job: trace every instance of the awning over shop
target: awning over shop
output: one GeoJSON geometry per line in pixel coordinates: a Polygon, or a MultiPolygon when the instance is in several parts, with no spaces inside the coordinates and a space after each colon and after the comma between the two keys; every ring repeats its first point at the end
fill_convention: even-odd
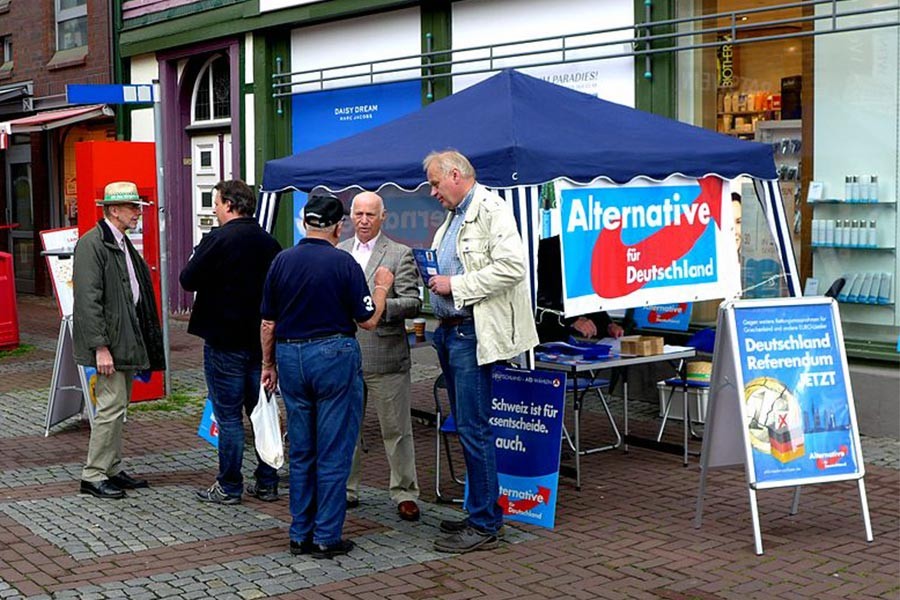
{"type": "Polygon", "coordinates": [[[104,116],[111,117],[115,115],[110,107],[104,104],[100,104],[40,112],[34,115],[13,120],[8,122],[12,134],[34,133],[53,129],[104,116]]]}
{"type": "Polygon", "coordinates": [[[17,100],[32,95],[32,87],[30,83],[25,84],[17,84],[0,88],[0,104],[17,100]]]}

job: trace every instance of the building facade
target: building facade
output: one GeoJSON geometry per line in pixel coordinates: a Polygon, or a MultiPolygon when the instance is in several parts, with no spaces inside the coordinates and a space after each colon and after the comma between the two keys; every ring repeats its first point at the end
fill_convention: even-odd
{"type": "Polygon", "coordinates": [[[115,139],[116,131],[112,108],[101,105],[75,107],[67,103],[65,86],[70,83],[107,84],[114,81],[110,3],[103,0],[53,0],[45,2],[0,1],[0,42],[3,62],[0,67],[0,155],[4,167],[0,171],[0,251],[12,252],[18,292],[50,294],[51,289],[42,257],[39,231],[70,225],[76,221],[76,198],[75,145],[78,141],[115,139]]]}
{"type": "MultiPolygon", "coordinates": [[[[212,224],[209,188],[219,177],[238,176],[258,185],[265,162],[356,131],[378,121],[378,114],[333,115],[329,123],[311,108],[324,92],[352,99],[352,91],[415,80],[417,88],[391,91],[378,108],[394,116],[463,88],[501,68],[512,67],[614,101],[735,136],[775,144],[782,193],[793,228],[793,243],[803,282],[822,294],[836,280],[870,272],[891,280],[887,303],[844,302],[841,306],[850,340],[861,355],[894,353],[900,320],[894,297],[898,227],[896,204],[898,169],[897,5],[869,0],[846,0],[833,4],[799,7],[776,1],[732,0],[685,2],[604,2],[534,0],[525,11],[513,0],[461,0],[449,2],[257,0],[125,1],[119,16],[122,69],[125,82],[142,83],[159,78],[163,90],[167,197],[172,205],[168,224],[171,267],[175,273],[199,238],[212,224]],[[828,222],[875,231],[875,244],[869,248],[822,244],[812,233],[828,222]],[[845,175],[877,186],[878,205],[843,204],[845,175]],[[806,199],[811,186],[831,202],[817,204],[806,199]],[[443,79],[422,78],[422,72],[454,74],[443,79]]],[[[783,293],[767,239],[769,232],[750,202],[744,212],[743,263],[747,296],[783,293]]],[[[152,119],[146,110],[132,112],[123,129],[127,139],[153,139],[152,119]]],[[[295,201],[282,203],[275,230],[284,244],[294,240],[295,201]]],[[[191,301],[173,285],[170,292],[173,309],[186,311],[191,301]]],[[[711,320],[715,306],[695,310],[695,321],[711,320]]]]}

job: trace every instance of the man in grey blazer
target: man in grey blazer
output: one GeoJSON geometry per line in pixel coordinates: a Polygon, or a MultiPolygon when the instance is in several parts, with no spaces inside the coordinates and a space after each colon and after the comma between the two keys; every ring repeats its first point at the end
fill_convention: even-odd
{"type": "MultiPolygon", "coordinates": [[[[416,501],[419,495],[410,409],[410,356],[404,319],[417,316],[421,305],[418,286],[419,276],[410,248],[393,241],[380,232],[385,212],[382,198],[373,192],[362,192],[354,197],[351,207],[351,218],[355,231],[354,237],[341,243],[338,247],[351,253],[363,269],[370,289],[374,291],[374,273],[379,266],[386,266],[394,275],[394,284],[388,292],[383,319],[373,331],[358,330],[357,337],[361,350],[367,401],[376,407],[385,449],[390,467],[390,497],[397,504],[399,516],[408,521],[418,520],[420,515],[416,501]]],[[[361,449],[357,443],[347,489],[347,503],[350,508],[357,506],[361,466],[361,449]]]]}

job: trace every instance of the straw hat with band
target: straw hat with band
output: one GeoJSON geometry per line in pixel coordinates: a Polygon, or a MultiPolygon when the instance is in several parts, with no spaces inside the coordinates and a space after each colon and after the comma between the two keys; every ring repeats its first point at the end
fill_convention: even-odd
{"type": "Polygon", "coordinates": [[[686,375],[686,380],[690,383],[702,385],[709,385],[712,365],[712,363],[707,361],[694,361],[687,364],[686,375]]]}
{"type": "Polygon", "coordinates": [[[129,204],[141,206],[150,206],[150,203],[141,200],[136,183],[125,181],[120,181],[107,184],[104,190],[104,199],[96,201],[98,206],[109,206],[123,204],[129,204]]]}

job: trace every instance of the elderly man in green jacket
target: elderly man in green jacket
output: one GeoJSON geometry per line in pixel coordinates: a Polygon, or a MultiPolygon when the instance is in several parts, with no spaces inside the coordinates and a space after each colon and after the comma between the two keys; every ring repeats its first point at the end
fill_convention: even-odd
{"type": "Polygon", "coordinates": [[[114,182],[106,186],[103,200],[97,203],[102,206],[105,218],[79,240],[75,248],[73,274],[74,297],[73,328],[74,357],[77,364],[97,368],[97,380],[95,388],[96,405],[86,463],[82,472],[80,491],[101,498],[112,499],[125,497],[125,489],[147,488],[147,481],[129,476],[122,468],[121,439],[125,413],[130,400],[133,377],[136,371],[166,369],[160,322],[148,266],[137,252],[125,232],[136,227],[144,204],[140,199],[136,184],[129,182],[114,182]]]}

